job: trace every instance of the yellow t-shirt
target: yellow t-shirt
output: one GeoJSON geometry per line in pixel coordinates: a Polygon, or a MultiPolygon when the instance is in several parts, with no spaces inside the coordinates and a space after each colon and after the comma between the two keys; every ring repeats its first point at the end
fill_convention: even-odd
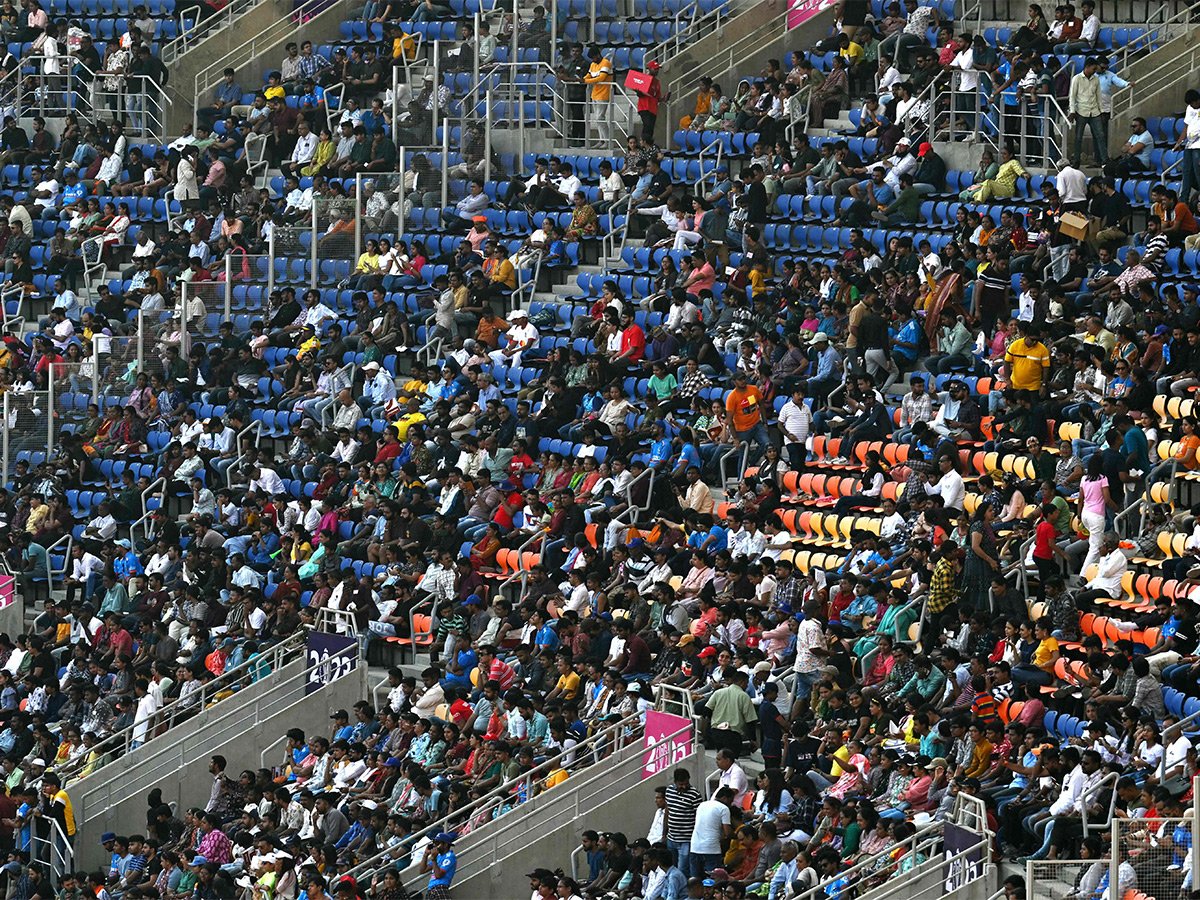
{"type": "Polygon", "coordinates": [[[560,676],[555,686],[561,690],[566,699],[575,699],[578,694],[580,682],[580,678],[578,674],[572,671],[560,676]]]}
{"type": "Polygon", "coordinates": [[[411,425],[425,421],[426,417],[423,413],[418,412],[405,415],[392,424],[397,428],[398,434],[398,439],[402,442],[406,440],[407,432],[411,425]]]}
{"type": "Polygon", "coordinates": [[[1030,348],[1025,339],[1012,342],[1005,354],[1005,361],[1010,367],[1010,382],[1014,389],[1035,391],[1040,389],[1043,375],[1050,367],[1050,356],[1046,347],[1039,341],[1030,348]]]}
{"type": "Polygon", "coordinates": [[[1059,645],[1057,640],[1052,637],[1048,637],[1038,645],[1033,657],[1033,664],[1040,667],[1047,665],[1055,652],[1059,651],[1059,645]]]}
{"type": "Polygon", "coordinates": [[[839,49],[839,55],[846,59],[849,65],[857,64],[863,56],[864,52],[862,47],[851,40],[847,48],[843,48],[839,49]]]}
{"type": "Polygon", "coordinates": [[[748,276],[749,285],[753,296],[756,297],[766,292],[765,276],[760,272],[752,269],[748,276]]]}
{"type": "Polygon", "coordinates": [[[286,98],[286,90],[281,86],[277,86],[275,87],[269,87],[264,90],[264,94],[267,99],[271,100],[277,97],[282,98],[286,98]]]}

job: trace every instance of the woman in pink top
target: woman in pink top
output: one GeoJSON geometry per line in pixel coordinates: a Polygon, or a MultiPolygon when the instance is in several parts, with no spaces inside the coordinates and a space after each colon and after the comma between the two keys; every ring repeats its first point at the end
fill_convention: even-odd
{"type": "Polygon", "coordinates": [[[1077,509],[1082,523],[1088,530],[1089,550],[1083,564],[1083,572],[1087,571],[1088,567],[1098,562],[1101,554],[1100,548],[1105,526],[1105,512],[1108,507],[1119,512],[1118,506],[1112,500],[1108,479],[1104,474],[1104,465],[1102,455],[1097,451],[1089,459],[1086,473],[1080,483],[1080,491],[1077,509]]]}
{"type": "Polygon", "coordinates": [[[793,616],[788,616],[782,624],[775,628],[763,632],[760,637],[760,647],[769,659],[775,662],[781,661],[793,635],[797,632],[799,623],[793,616]]]}
{"type": "Polygon", "coordinates": [[[694,253],[691,258],[693,266],[692,272],[681,285],[688,294],[699,296],[699,292],[705,289],[712,290],[715,283],[715,272],[702,253],[694,253]]]}

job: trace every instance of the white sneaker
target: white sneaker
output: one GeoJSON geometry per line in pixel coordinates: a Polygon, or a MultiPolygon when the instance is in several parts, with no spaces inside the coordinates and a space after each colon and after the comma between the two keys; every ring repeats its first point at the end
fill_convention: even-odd
{"type": "Polygon", "coordinates": [[[848,464],[848,459],[843,456],[839,456],[834,458],[831,462],[832,465],[844,465],[848,464]]]}
{"type": "Polygon", "coordinates": [[[408,351],[409,347],[406,345],[399,345],[395,348],[397,353],[403,353],[408,351]]]}

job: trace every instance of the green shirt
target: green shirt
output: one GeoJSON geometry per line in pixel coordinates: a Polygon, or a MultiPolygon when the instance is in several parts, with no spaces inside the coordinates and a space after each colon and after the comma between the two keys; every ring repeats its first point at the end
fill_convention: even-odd
{"type": "Polygon", "coordinates": [[[887,214],[899,214],[903,221],[914,223],[918,221],[922,196],[912,186],[902,189],[896,198],[886,209],[887,214]]]}
{"type": "Polygon", "coordinates": [[[724,725],[731,729],[743,731],[746,724],[757,720],[757,712],[748,694],[736,685],[727,685],[714,692],[707,702],[713,727],[724,725]]]}
{"type": "Polygon", "coordinates": [[[677,385],[676,377],[672,373],[667,373],[664,377],[652,376],[649,380],[649,388],[655,393],[659,400],[664,400],[671,396],[676,389],[677,385]]]}

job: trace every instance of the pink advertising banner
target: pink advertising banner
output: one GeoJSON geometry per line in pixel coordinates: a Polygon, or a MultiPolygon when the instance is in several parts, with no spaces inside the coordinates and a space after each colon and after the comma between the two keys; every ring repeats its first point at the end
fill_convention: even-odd
{"type": "Polygon", "coordinates": [[[14,590],[15,578],[11,576],[0,576],[0,609],[10,606],[14,601],[14,590]]]}
{"type": "Polygon", "coordinates": [[[657,711],[651,710],[646,713],[646,724],[644,738],[643,780],[658,776],[674,768],[693,753],[693,737],[692,722],[688,718],[657,711]]]}
{"type": "Polygon", "coordinates": [[[788,29],[795,28],[820,12],[834,5],[833,0],[789,0],[788,29]]]}

